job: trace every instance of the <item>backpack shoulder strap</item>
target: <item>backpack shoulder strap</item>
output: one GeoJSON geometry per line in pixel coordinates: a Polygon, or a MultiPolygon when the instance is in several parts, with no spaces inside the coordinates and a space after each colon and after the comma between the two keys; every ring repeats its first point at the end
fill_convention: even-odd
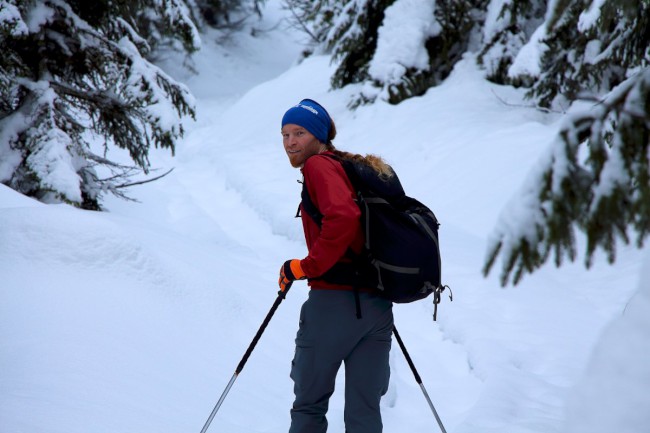
{"type": "MultiPolygon", "coordinates": [[[[302,182],[301,205],[296,215],[297,218],[300,214],[301,206],[303,211],[313,219],[320,228],[322,226],[322,222],[323,216],[322,214],[312,200],[309,194],[305,181],[302,182]]],[[[350,177],[349,171],[346,167],[341,158],[333,154],[326,153],[313,156],[318,156],[327,157],[336,161],[340,162],[345,170],[347,176],[350,177]]]]}
{"type": "Polygon", "coordinates": [[[320,228],[322,226],[322,222],[323,216],[316,206],[313,202],[310,196],[305,181],[302,185],[301,200],[301,205],[299,207],[299,211],[296,217],[298,217],[302,205],[302,210],[308,214],[320,228]]]}

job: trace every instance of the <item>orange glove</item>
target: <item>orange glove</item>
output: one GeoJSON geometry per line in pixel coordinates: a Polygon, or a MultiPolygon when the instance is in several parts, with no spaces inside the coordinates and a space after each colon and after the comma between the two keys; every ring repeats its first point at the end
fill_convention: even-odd
{"type": "Polygon", "coordinates": [[[283,293],[289,286],[290,288],[292,282],[296,280],[303,280],[307,278],[300,265],[300,260],[296,259],[292,259],[285,262],[281,268],[278,282],[280,289],[283,293]]]}

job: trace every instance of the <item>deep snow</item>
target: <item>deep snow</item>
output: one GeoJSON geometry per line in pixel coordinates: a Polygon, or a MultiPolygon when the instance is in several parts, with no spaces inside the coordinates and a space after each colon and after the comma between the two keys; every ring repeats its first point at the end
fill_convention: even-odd
{"type": "MultiPolygon", "coordinates": [[[[154,166],[175,170],[165,178],[131,191],[140,203],[107,199],[103,213],[81,211],[65,205],[44,205],[0,186],[0,433],[198,432],[275,298],[277,271],[284,259],[305,256],[300,221],[293,218],[299,198],[299,173],[290,167],[282,150],[278,124],[284,111],[304,97],[314,98],[328,108],[340,131],[335,143],[344,150],[379,153],[395,167],[408,193],[431,205],[442,223],[443,276],[454,292],[454,301],[443,300],[437,323],[431,321],[431,301],[395,307],[396,323],[448,432],[460,433],[643,432],[650,421],[646,408],[650,386],[648,355],[649,266],[641,267],[644,251],[621,246],[614,267],[599,256],[588,272],[580,262],[555,268],[551,263],[513,288],[501,289],[496,272],[484,279],[481,274],[487,239],[506,203],[516,194],[530,169],[553,139],[561,118],[525,107],[522,91],[487,83],[469,55],[444,84],[395,107],[381,102],[350,112],[345,106],[356,88],[328,91],[332,68],[327,57],[316,56],[300,62],[296,33],[275,25],[281,13],[271,5],[256,37],[241,34],[227,49],[204,36],[202,51],[194,58],[198,76],[182,70],[175,56],[161,62],[170,74],[186,82],[197,99],[198,115],[173,157],[160,150],[151,154],[154,166]]],[[[306,296],[305,283],[296,283],[278,310],[210,428],[210,432],[286,432],[293,385],[288,376],[299,307],[306,296]]],[[[396,344],[391,354],[391,387],[383,401],[385,432],[437,432],[434,419],[396,344]]],[[[343,432],[341,379],[330,406],[330,432],[343,432]]]]}

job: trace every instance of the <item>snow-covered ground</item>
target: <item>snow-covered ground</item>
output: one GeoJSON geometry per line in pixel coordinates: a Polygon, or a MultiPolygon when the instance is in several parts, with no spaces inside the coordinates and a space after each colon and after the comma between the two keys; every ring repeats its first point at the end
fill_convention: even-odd
{"type": "MultiPolygon", "coordinates": [[[[438,322],[433,322],[431,300],[395,307],[396,324],[449,433],[648,432],[650,381],[649,364],[650,256],[643,267],[644,250],[621,246],[614,267],[600,256],[588,272],[581,263],[547,266],[515,287],[500,288],[497,271],[485,279],[481,274],[487,239],[499,216],[557,130],[559,117],[524,107],[523,91],[486,82],[470,57],[460,63],[446,83],[395,107],[381,102],[350,112],[345,106],[354,88],[329,92],[330,63],[328,57],[314,56],[299,63],[299,36],[276,22],[282,14],[271,3],[256,37],[241,35],[226,49],[206,36],[195,60],[198,76],[180,69],[181,60],[171,57],[162,63],[170,73],[187,83],[197,99],[198,115],[173,157],[162,151],[152,152],[153,166],[175,170],[163,179],[130,191],[140,203],[108,199],[104,213],[81,211],[65,205],[43,205],[0,185],[0,433],[128,433],[199,432],[277,294],[277,272],[283,260],[305,256],[300,221],[294,217],[300,194],[299,172],[289,166],[281,146],[280,119],[285,110],[307,96],[321,102],[335,119],[339,133],[335,142],[340,149],[381,154],[394,166],[408,192],[433,208],[442,223],[443,280],[453,288],[454,302],[442,301],[438,322]]],[[[299,308],[306,297],[306,284],[297,282],[284,300],[213,422],[210,432],[249,433],[287,431],[293,393],[289,372],[299,308]]],[[[396,344],[391,354],[391,387],[383,401],[385,432],[436,432],[436,423],[396,344]]],[[[330,406],[330,432],[343,432],[342,376],[330,406]]]]}

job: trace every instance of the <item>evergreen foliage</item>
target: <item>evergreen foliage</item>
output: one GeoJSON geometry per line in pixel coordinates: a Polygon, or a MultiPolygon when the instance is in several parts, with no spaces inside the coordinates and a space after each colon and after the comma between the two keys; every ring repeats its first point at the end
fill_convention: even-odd
{"type": "Polygon", "coordinates": [[[482,45],[477,57],[477,62],[485,68],[488,79],[499,84],[525,84],[524,77],[513,80],[508,73],[510,67],[523,46],[528,42],[536,29],[543,23],[547,5],[547,0],[492,0],[487,7],[487,14],[483,28],[482,45]]]}
{"type": "Polygon", "coordinates": [[[468,48],[471,37],[483,15],[481,12],[488,0],[348,0],[341,2],[322,0],[285,0],[294,17],[293,23],[310,36],[310,43],[306,54],[313,52],[327,52],[338,65],[331,79],[332,88],[340,88],[353,84],[366,84],[350,106],[373,102],[377,97],[396,104],[410,97],[420,95],[446,78],[468,48]],[[395,38],[395,32],[401,33],[395,38]]]}
{"type": "Polygon", "coordinates": [[[573,261],[576,257],[575,227],[586,234],[585,264],[590,267],[595,251],[602,249],[611,263],[615,260],[617,240],[630,243],[629,229],[636,231],[636,245],[641,247],[650,230],[650,100],[650,3],[639,1],[624,2],[575,0],[556,3],[545,25],[548,37],[544,41],[549,47],[542,59],[543,72],[528,94],[537,99],[541,105],[550,106],[559,99],[571,102],[581,97],[581,109],[568,116],[549,154],[532,177],[526,193],[506,211],[496,230],[489,248],[484,273],[488,273],[500,253],[503,257],[501,280],[505,285],[512,275],[515,285],[526,272],[532,272],[546,262],[551,252],[555,252],[555,263],[559,266],[565,256],[573,261]],[[515,223],[507,216],[515,213],[520,222],[515,223]]]}
{"type": "Polygon", "coordinates": [[[587,235],[586,265],[590,267],[595,251],[599,248],[605,251],[610,262],[615,260],[617,239],[630,243],[629,227],[636,231],[636,243],[640,248],[650,232],[650,113],[650,68],[645,68],[623,82],[598,103],[568,117],[549,153],[529,180],[526,191],[505,211],[490,244],[484,273],[489,272],[499,254],[503,255],[501,282],[506,285],[512,273],[515,285],[526,272],[532,272],[546,262],[553,251],[556,265],[560,265],[565,256],[574,261],[576,254],[575,225],[587,235]],[[516,215],[517,222],[512,223],[511,215],[516,215]]]}
{"type": "Polygon", "coordinates": [[[378,30],[384,18],[384,10],[396,0],[350,0],[345,2],[338,18],[334,22],[325,41],[327,48],[332,54],[333,59],[340,64],[332,77],[332,88],[341,88],[349,84],[360,83],[370,78],[368,74],[368,67],[377,46],[378,30]]]}
{"type": "MultiPolygon", "coordinates": [[[[440,32],[427,41],[426,45],[430,60],[430,65],[426,73],[428,77],[428,87],[440,84],[452,71],[455,64],[460,60],[470,47],[471,38],[484,22],[484,11],[487,5],[488,0],[436,0],[435,17],[440,26],[440,32]]],[[[409,88],[411,86],[406,86],[406,95],[413,96],[422,94],[427,90],[422,86],[417,93],[412,93],[409,88]]]]}
{"type": "Polygon", "coordinates": [[[513,272],[515,284],[526,273],[539,268],[555,251],[555,263],[560,264],[565,257],[574,260],[576,256],[576,230],[582,230],[587,236],[586,265],[591,265],[595,251],[603,248],[611,262],[615,259],[616,240],[630,241],[629,229],[637,233],[636,241],[639,246],[647,235],[650,217],[648,133],[650,122],[648,83],[650,55],[650,2],[643,0],[350,0],[339,2],[323,0],[286,0],[300,12],[295,15],[312,36],[312,43],[330,53],[338,66],[332,78],[332,88],[357,85],[357,96],[351,105],[370,103],[378,98],[396,104],[410,97],[420,95],[446,78],[466,52],[475,53],[477,61],[486,71],[486,78],[497,83],[528,87],[527,96],[542,108],[564,111],[573,103],[572,111],[545,160],[541,163],[521,198],[506,211],[490,245],[484,271],[489,272],[499,255],[503,256],[502,281],[505,285],[513,272]]]}
{"type": "MultiPolygon", "coordinates": [[[[471,38],[483,16],[482,10],[487,2],[483,0],[439,0],[433,4],[433,13],[429,15],[429,31],[425,30],[420,34],[414,35],[423,42],[423,53],[428,60],[424,63],[415,62],[406,64],[401,61],[410,59],[402,57],[398,63],[393,59],[387,59],[393,63],[391,74],[375,73],[385,68],[374,67],[370,70],[373,87],[379,89],[379,96],[392,104],[397,104],[406,99],[424,94],[426,90],[441,83],[451,72],[454,66],[462,57],[468,49],[471,38]]],[[[373,93],[366,90],[361,96],[360,102],[373,101],[373,93]]],[[[377,51],[372,61],[375,65],[387,62],[377,51]]],[[[390,43],[391,49],[408,50],[408,45],[400,47],[390,43]]],[[[411,23],[400,23],[395,30],[404,32],[403,26],[411,23]]],[[[414,11],[416,16],[420,11],[414,11]]],[[[409,40],[404,41],[407,45],[409,40]]]]}
{"type": "Polygon", "coordinates": [[[183,135],[181,116],[194,116],[193,99],[187,89],[144,58],[152,51],[151,42],[167,38],[178,40],[188,52],[197,49],[200,40],[186,4],[179,0],[102,1],[88,2],[81,0],[0,0],[0,48],[3,53],[0,66],[0,181],[18,191],[45,201],[62,201],[89,209],[99,209],[101,196],[108,192],[124,197],[123,189],[132,175],[149,171],[148,151],[152,145],[174,151],[176,140],[183,135]],[[109,160],[107,154],[111,145],[127,150],[135,165],[128,166],[109,160]],[[91,142],[103,141],[102,149],[93,148],[91,142]]]}
{"type": "Polygon", "coordinates": [[[564,101],[572,101],[583,95],[595,96],[603,94],[622,82],[626,77],[627,72],[635,68],[648,66],[650,59],[650,2],[638,0],[618,1],[573,0],[564,2],[556,2],[547,22],[547,38],[543,41],[547,48],[541,60],[542,74],[532,87],[529,96],[536,99],[542,106],[550,107],[557,98],[564,101]]]}
{"type": "MultiPolygon", "coordinates": [[[[529,88],[527,95],[542,107],[565,110],[572,103],[573,107],[550,150],[532,175],[523,195],[505,211],[490,244],[484,272],[488,273],[501,254],[503,262],[501,278],[505,285],[512,276],[514,282],[543,265],[554,252],[556,265],[577,256],[576,229],[584,232],[587,238],[586,263],[589,267],[598,248],[614,261],[617,241],[631,242],[630,229],[636,233],[636,245],[641,245],[650,230],[650,148],[650,1],[634,0],[284,0],[294,21],[309,37],[305,53],[329,53],[337,67],[330,81],[333,88],[355,85],[357,90],[351,106],[381,99],[394,104],[422,93],[444,80],[467,52],[473,53],[491,81],[529,88]]],[[[259,0],[153,0],[88,2],[81,0],[0,0],[0,182],[43,201],[62,201],[97,210],[103,193],[121,195],[133,175],[150,170],[148,155],[151,145],[172,150],[183,132],[181,117],[195,115],[189,91],[150,62],[155,48],[165,44],[191,53],[201,42],[194,22],[218,28],[235,28],[248,16],[259,11],[259,0]],[[112,145],[126,150],[135,164],[128,167],[107,158],[112,145]],[[101,149],[92,148],[100,137],[101,149]]]]}
{"type": "Polygon", "coordinates": [[[196,22],[204,23],[206,25],[213,28],[226,31],[237,30],[241,29],[243,24],[250,16],[261,16],[260,6],[265,0],[194,0],[189,5],[194,13],[196,22]]]}
{"type": "Polygon", "coordinates": [[[319,52],[324,49],[324,44],[328,34],[334,23],[335,18],[339,16],[346,2],[331,0],[286,0],[284,4],[291,14],[290,22],[293,27],[298,29],[305,33],[308,37],[308,41],[303,55],[308,56],[315,52],[319,52]]]}

